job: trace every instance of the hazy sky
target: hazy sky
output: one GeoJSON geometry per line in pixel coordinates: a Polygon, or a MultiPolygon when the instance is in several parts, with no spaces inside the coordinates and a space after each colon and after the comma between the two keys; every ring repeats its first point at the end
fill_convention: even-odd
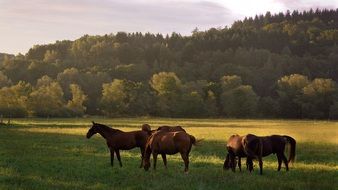
{"type": "Polygon", "coordinates": [[[197,27],[201,30],[205,30],[211,27],[219,27],[230,26],[234,20],[242,19],[246,16],[251,16],[269,11],[273,13],[295,9],[302,10],[312,8],[338,8],[338,0],[0,0],[0,52],[3,52],[16,54],[20,52],[25,53],[35,44],[44,44],[66,39],[72,40],[80,37],[87,33],[91,35],[115,33],[119,31],[134,32],[138,31],[142,32],[161,33],[166,34],[174,31],[186,35],[190,34],[193,29],[197,27]]]}

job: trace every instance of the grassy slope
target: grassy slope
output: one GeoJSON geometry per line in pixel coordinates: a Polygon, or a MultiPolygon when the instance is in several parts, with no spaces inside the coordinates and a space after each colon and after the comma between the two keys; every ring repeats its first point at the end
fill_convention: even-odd
{"type": "Polygon", "coordinates": [[[175,189],[187,188],[192,189],[270,189],[274,187],[278,189],[338,189],[338,122],[273,120],[232,120],[210,119],[153,119],[145,118],[123,119],[96,119],[96,120],[124,130],[137,130],[142,123],[149,123],[155,126],[163,124],[179,124],[186,127],[187,131],[197,137],[205,139],[202,146],[194,147],[190,157],[190,173],[187,175],[183,173],[183,163],[179,155],[168,156],[168,171],[164,170],[161,158],[158,162],[158,170],[146,172],[138,168],[140,160],[139,150],[123,151],[122,155],[123,168],[117,167],[117,161],[114,168],[110,167],[108,151],[104,141],[99,135],[88,141],[84,136],[90,124],[91,119],[52,119],[14,120],[15,126],[11,127],[0,127],[0,189],[149,189],[162,189],[166,188],[175,189]],[[277,162],[274,155],[264,158],[264,175],[259,177],[257,168],[252,174],[246,171],[233,173],[222,171],[223,159],[225,155],[225,140],[233,133],[243,134],[252,133],[259,135],[276,134],[285,134],[295,137],[297,141],[297,159],[290,172],[285,172],[284,167],[281,172],[277,172],[277,162]]]}

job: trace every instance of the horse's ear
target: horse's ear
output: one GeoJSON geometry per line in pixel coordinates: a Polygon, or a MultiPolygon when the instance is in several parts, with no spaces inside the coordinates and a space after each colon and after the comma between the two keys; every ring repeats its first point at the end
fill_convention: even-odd
{"type": "Polygon", "coordinates": [[[92,121],[92,124],[95,125],[95,123],[96,122],[92,121]]]}

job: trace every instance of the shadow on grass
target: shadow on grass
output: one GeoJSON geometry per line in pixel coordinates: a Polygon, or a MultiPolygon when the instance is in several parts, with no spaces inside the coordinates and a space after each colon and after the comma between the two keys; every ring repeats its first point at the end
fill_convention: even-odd
{"type": "MultiPolygon", "coordinates": [[[[191,153],[190,172],[187,176],[183,171],[184,165],[179,155],[168,157],[168,170],[164,169],[162,161],[159,156],[157,171],[151,170],[147,172],[139,168],[140,158],[139,148],[131,151],[123,151],[121,156],[124,167],[119,168],[115,159],[116,164],[113,169],[110,165],[109,153],[104,140],[100,136],[89,140],[82,136],[77,135],[49,134],[26,132],[1,129],[0,134],[1,143],[0,148],[0,188],[5,189],[131,189],[162,189],[166,188],[177,189],[260,189],[268,189],[274,186],[283,189],[333,189],[338,185],[334,182],[336,170],[323,171],[312,167],[295,168],[288,172],[283,171],[277,172],[277,162],[274,156],[265,158],[264,176],[258,176],[258,169],[251,173],[245,171],[234,173],[222,170],[222,164],[225,154],[225,146],[223,142],[206,140],[201,146],[194,147],[191,153]]],[[[325,150],[334,152],[337,146],[316,144],[304,143],[298,145],[298,162],[310,163],[333,164],[337,165],[337,155],[327,155],[325,150]],[[331,161],[328,157],[333,157],[331,161]]]]}

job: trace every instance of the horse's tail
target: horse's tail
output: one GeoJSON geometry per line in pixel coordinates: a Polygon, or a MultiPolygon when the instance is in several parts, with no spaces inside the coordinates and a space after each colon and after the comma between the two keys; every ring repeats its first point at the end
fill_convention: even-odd
{"type": "Polygon", "coordinates": [[[142,127],[142,131],[144,131],[148,133],[150,136],[152,132],[151,129],[151,128],[149,124],[143,124],[142,127]]]}
{"type": "Polygon", "coordinates": [[[199,139],[197,140],[194,136],[190,135],[189,136],[192,144],[196,146],[200,144],[198,143],[204,140],[203,139],[199,139]]]}
{"type": "Polygon", "coordinates": [[[289,153],[289,157],[288,162],[291,163],[289,162],[294,162],[296,154],[296,140],[293,138],[289,136],[284,136],[284,137],[287,141],[287,143],[289,143],[291,147],[289,153]]]}

